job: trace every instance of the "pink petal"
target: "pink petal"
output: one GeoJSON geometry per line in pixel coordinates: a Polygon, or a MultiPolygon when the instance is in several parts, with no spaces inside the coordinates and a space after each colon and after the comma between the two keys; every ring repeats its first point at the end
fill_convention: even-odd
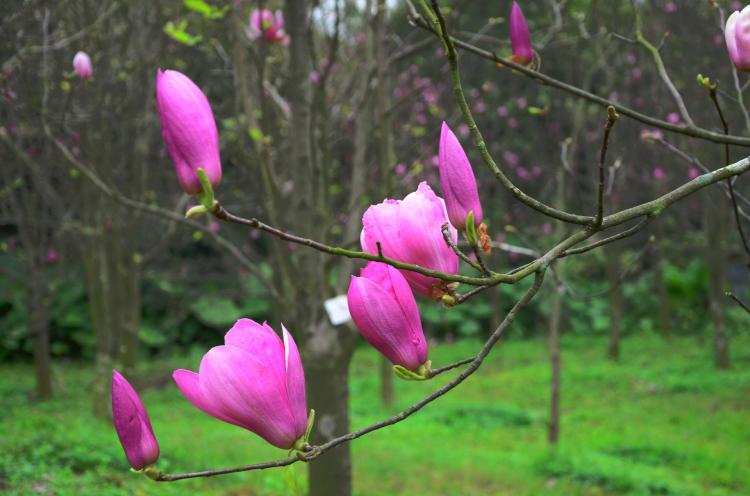
{"type": "Polygon", "coordinates": [[[224,415],[241,420],[243,425],[277,447],[287,449],[291,447],[297,438],[294,419],[289,404],[286,383],[281,381],[273,368],[242,349],[234,346],[217,346],[208,351],[201,362],[199,374],[201,393],[207,401],[216,405],[224,415]]]}
{"type": "Polygon", "coordinates": [[[289,403],[294,419],[294,425],[297,437],[301,437],[305,432],[308,420],[305,387],[305,379],[303,367],[300,355],[294,339],[282,323],[282,330],[285,353],[286,379],[287,391],[289,403]]]}

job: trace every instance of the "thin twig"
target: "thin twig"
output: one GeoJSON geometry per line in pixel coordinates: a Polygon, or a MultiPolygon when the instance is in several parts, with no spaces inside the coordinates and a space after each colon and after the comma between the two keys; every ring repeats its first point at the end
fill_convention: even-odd
{"type": "Polygon", "coordinates": [[[596,227],[601,226],[603,219],[603,203],[605,184],[605,166],[606,156],[608,149],[610,132],[618,118],[619,117],[614,107],[610,106],[607,109],[607,120],[604,128],[604,132],[599,159],[599,177],[597,197],[597,208],[596,219],[594,224],[596,227]]]}
{"type": "MultiPolygon", "coordinates": [[[[732,182],[732,178],[728,178],[726,181],[733,209],[734,217],[736,226],[746,253],[750,256],[750,247],[741,222],[737,200],[732,182]]],[[[718,82],[712,83],[708,80],[707,85],[709,95],[715,107],[723,128],[725,134],[729,135],[729,124],[725,117],[718,99],[717,94],[718,82]]],[[[725,154],[725,165],[729,164],[730,158],[729,144],[724,144],[725,154]]]]}
{"type": "Polygon", "coordinates": [[[572,248],[564,252],[560,256],[560,258],[583,253],[590,251],[594,249],[631,236],[635,234],[641,230],[655,218],[655,216],[647,216],[634,226],[622,232],[578,248],[572,248]]]}
{"type": "Polygon", "coordinates": [[[636,8],[636,39],[651,55],[659,75],[672,97],[684,122],[690,127],[695,127],[695,124],[690,115],[681,95],[671,80],[659,51],[660,47],[655,46],[643,35],[642,28],[642,15],[640,9],[636,8]]]}
{"type": "Polygon", "coordinates": [[[458,257],[465,262],[478,271],[486,275],[490,274],[481,266],[476,262],[472,260],[464,253],[460,249],[452,240],[448,222],[445,222],[441,227],[441,231],[445,242],[458,257]]]}
{"type": "Polygon", "coordinates": [[[728,291],[724,294],[729,297],[733,300],[744,310],[749,314],[750,314],[750,307],[745,303],[738,298],[733,292],[729,291],[728,291]]]}

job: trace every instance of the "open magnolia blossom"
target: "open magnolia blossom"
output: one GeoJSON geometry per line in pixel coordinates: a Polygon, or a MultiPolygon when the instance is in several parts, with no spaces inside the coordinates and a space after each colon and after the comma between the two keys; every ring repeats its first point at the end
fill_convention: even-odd
{"type": "Polygon", "coordinates": [[[275,15],[270,9],[256,9],[251,13],[250,23],[246,30],[248,37],[253,40],[259,39],[271,43],[278,43],[284,46],[289,45],[289,37],[284,30],[284,19],[281,11],[276,11],[275,15]]]}
{"type": "Polygon", "coordinates": [[[160,452],[159,446],[154,434],[149,417],[138,395],[129,383],[118,371],[114,370],[112,376],[112,388],[111,392],[113,423],[119,439],[131,467],[136,470],[141,470],[153,464],[158,460],[160,452]]]}
{"type": "Polygon", "coordinates": [[[282,325],[283,341],[267,323],[259,324],[249,319],[239,319],[224,337],[224,345],[213,347],[203,356],[198,373],[183,369],[175,370],[173,377],[179,389],[194,406],[217,419],[242,427],[258,435],[274,446],[285,449],[301,449],[308,434],[308,417],[306,407],[304,370],[296,344],[287,329],[282,325]]]}
{"type": "MultiPolygon", "coordinates": [[[[448,219],[444,201],[433,192],[426,182],[421,182],[416,191],[408,195],[402,200],[387,199],[383,202],[369,207],[363,215],[363,227],[360,238],[363,251],[377,255],[379,242],[383,255],[399,261],[450,274],[457,274],[459,263],[458,257],[445,242],[441,229],[448,219]]],[[[415,293],[435,299],[440,299],[447,291],[445,282],[439,279],[403,269],[402,273],[415,293]]],[[[449,225],[450,236],[454,244],[457,240],[457,230],[449,225]]]]}
{"type": "Polygon", "coordinates": [[[221,181],[222,173],[220,160],[218,132],[211,107],[205,95],[195,83],[182,73],[174,70],[158,71],[156,82],[156,105],[162,130],[162,134],[175,167],[179,182],[183,190],[190,195],[196,195],[202,193],[204,189],[199,178],[198,169],[203,169],[211,185],[216,188],[221,181]]]}
{"type": "Polygon", "coordinates": [[[365,339],[395,365],[423,375],[430,367],[426,364],[428,350],[417,305],[410,287],[402,274],[396,269],[389,265],[377,262],[369,262],[361,271],[359,277],[352,275],[348,292],[348,306],[354,322],[365,339]]]}

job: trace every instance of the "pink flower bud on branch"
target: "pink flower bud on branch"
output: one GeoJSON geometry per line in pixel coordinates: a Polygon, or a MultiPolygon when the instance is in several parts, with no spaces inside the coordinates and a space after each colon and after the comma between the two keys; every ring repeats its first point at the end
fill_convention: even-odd
{"type": "Polygon", "coordinates": [[[187,194],[196,195],[205,192],[198,173],[198,169],[203,169],[211,186],[216,188],[220,183],[222,175],[219,151],[218,133],[212,110],[206,96],[188,77],[178,71],[170,70],[163,71],[159,70],[157,74],[156,87],[156,105],[165,142],[174,163],[180,185],[187,194]]]}
{"type": "Polygon", "coordinates": [[[121,444],[131,467],[136,470],[141,470],[154,463],[158,460],[160,451],[147,413],[137,393],[128,382],[118,371],[114,370],[112,378],[112,406],[113,422],[121,444]]]}
{"type": "Polygon", "coordinates": [[[411,371],[417,371],[426,361],[428,352],[417,305],[412,292],[405,278],[398,270],[389,265],[377,262],[369,262],[361,271],[359,277],[352,275],[347,295],[349,309],[353,320],[363,337],[392,363],[403,367],[411,371]]]}

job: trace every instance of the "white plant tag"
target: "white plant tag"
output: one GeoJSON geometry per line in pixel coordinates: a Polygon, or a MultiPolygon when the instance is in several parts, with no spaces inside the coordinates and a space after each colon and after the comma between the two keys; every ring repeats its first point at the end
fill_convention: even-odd
{"type": "Polygon", "coordinates": [[[326,310],[332,325],[336,326],[347,322],[351,320],[351,316],[348,308],[347,297],[346,293],[329,299],[324,302],[324,306],[326,310]]]}

